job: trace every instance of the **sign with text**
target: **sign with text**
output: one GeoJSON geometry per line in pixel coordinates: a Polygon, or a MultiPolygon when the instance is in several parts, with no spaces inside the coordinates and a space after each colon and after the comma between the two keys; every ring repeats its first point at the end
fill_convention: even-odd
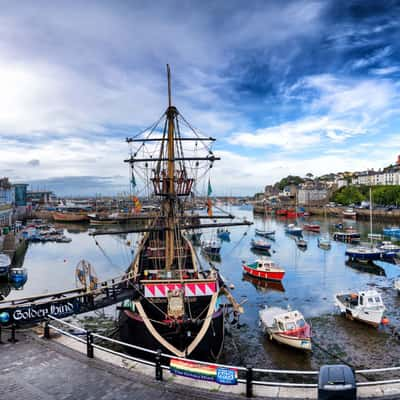
{"type": "Polygon", "coordinates": [[[33,304],[26,306],[23,305],[12,308],[0,309],[0,324],[6,325],[14,323],[20,325],[39,322],[45,319],[49,314],[57,318],[63,318],[79,312],[80,308],[80,303],[78,299],[73,299],[71,300],[57,301],[40,304],[33,304]]]}
{"type": "Polygon", "coordinates": [[[237,385],[238,372],[237,369],[224,367],[220,367],[213,365],[206,365],[194,362],[195,361],[177,359],[173,358],[170,362],[170,370],[173,374],[199,380],[210,381],[226,385],[237,385]]]}

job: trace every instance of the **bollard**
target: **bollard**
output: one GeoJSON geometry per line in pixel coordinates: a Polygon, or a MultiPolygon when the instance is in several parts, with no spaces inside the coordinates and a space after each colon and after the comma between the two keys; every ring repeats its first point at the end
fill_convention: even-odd
{"type": "Polygon", "coordinates": [[[0,325],[0,345],[3,344],[5,343],[3,342],[2,341],[2,332],[1,323],[0,325]]]}
{"type": "Polygon", "coordinates": [[[253,390],[252,386],[253,374],[253,370],[251,366],[247,366],[246,369],[246,397],[249,398],[253,397],[253,390]]]}
{"type": "Polygon", "coordinates": [[[50,332],[49,321],[47,320],[45,321],[44,330],[44,338],[46,339],[50,339],[50,332]]]}
{"type": "Polygon", "coordinates": [[[157,381],[162,381],[163,379],[163,373],[161,361],[162,357],[161,354],[162,354],[161,350],[158,350],[155,359],[155,376],[157,381]]]}
{"type": "Polygon", "coordinates": [[[86,335],[87,353],[87,357],[90,358],[94,358],[93,343],[93,336],[91,332],[89,331],[87,331],[86,335]]]}
{"type": "Polygon", "coordinates": [[[16,343],[19,341],[16,338],[15,334],[16,332],[16,326],[14,322],[11,327],[11,335],[9,339],[7,340],[11,343],[16,343]]]}

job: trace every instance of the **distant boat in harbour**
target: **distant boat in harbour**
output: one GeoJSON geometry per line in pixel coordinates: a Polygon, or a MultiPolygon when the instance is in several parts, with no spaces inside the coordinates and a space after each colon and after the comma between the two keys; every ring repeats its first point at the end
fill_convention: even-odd
{"type": "Polygon", "coordinates": [[[348,218],[355,219],[357,214],[356,213],[353,209],[354,208],[349,208],[345,209],[342,213],[343,218],[348,218]]]}
{"type": "Polygon", "coordinates": [[[53,220],[57,222],[82,222],[89,221],[89,219],[87,211],[53,211],[52,216],[53,220]]]}
{"type": "Polygon", "coordinates": [[[307,231],[318,233],[320,232],[320,225],[313,223],[307,223],[309,224],[304,224],[303,227],[304,230],[307,231]]]}

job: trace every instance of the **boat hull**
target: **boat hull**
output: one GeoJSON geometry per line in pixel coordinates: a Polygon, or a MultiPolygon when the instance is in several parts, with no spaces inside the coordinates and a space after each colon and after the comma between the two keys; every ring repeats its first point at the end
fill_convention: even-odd
{"type": "Polygon", "coordinates": [[[84,222],[89,220],[87,213],[68,213],[54,212],[52,216],[53,216],[53,220],[57,222],[84,222]]]}
{"type": "Polygon", "coordinates": [[[262,271],[251,268],[245,265],[243,265],[243,271],[253,277],[267,280],[280,281],[283,279],[285,272],[283,271],[262,271]]]}
{"type": "MultiPolygon", "coordinates": [[[[160,344],[147,328],[141,317],[137,314],[129,310],[123,310],[120,314],[119,319],[120,337],[122,341],[133,345],[156,351],[160,350],[164,353],[173,355],[169,350],[160,344]]],[[[207,331],[192,353],[187,356],[189,358],[204,361],[216,361],[221,353],[223,348],[224,340],[224,316],[223,309],[221,308],[212,314],[212,321],[207,331]]],[[[162,332],[163,337],[174,336],[175,340],[169,340],[169,342],[178,348],[182,348],[186,339],[186,335],[176,335],[176,328],[165,326],[162,332]]],[[[149,358],[149,354],[138,350],[133,349],[126,347],[127,352],[133,355],[144,358],[149,358]]],[[[194,327],[193,331],[198,330],[198,326],[194,327]]],[[[189,326],[186,331],[190,330],[189,326]]]]}
{"type": "Polygon", "coordinates": [[[345,304],[336,296],[335,301],[336,305],[339,309],[342,315],[345,315],[348,319],[352,320],[356,320],[363,323],[377,328],[380,324],[382,320],[384,312],[383,310],[368,310],[368,312],[361,310],[353,309],[345,304]]]}
{"type": "Polygon", "coordinates": [[[319,233],[320,231],[320,226],[306,225],[304,225],[303,228],[306,231],[314,232],[315,233],[319,233]]]}
{"type": "Polygon", "coordinates": [[[378,252],[368,252],[362,253],[355,251],[347,250],[345,254],[352,260],[365,261],[369,261],[380,260],[382,257],[382,253],[378,252]]]}
{"type": "Polygon", "coordinates": [[[256,235],[266,237],[274,236],[275,235],[275,231],[264,231],[256,229],[255,231],[256,235]]]}
{"type": "Polygon", "coordinates": [[[282,334],[278,333],[270,333],[270,338],[282,344],[298,349],[307,351],[311,351],[312,349],[311,338],[300,338],[292,336],[282,334]]]}

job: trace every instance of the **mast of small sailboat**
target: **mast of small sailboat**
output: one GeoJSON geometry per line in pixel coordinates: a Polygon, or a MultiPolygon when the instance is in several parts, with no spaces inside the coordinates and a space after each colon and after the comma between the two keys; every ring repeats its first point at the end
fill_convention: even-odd
{"type": "Polygon", "coordinates": [[[172,104],[171,87],[170,68],[167,63],[168,93],[168,97],[169,105],[166,114],[168,122],[168,136],[167,140],[168,144],[168,196],[165,202],[166,220],[166,268],[167,270],[171,269],[174,259],[175,246],[174,243],[174,228],[175,224],[174,205],[175,189],[174,180],[175,170],[174,159],[175,155],[174,142],[174,136],[175,126],[174,122],[177,112],[176,108],[172,104]]]}
{"type": "Polygon", "coordinates": [[[373,231],[372,218],[372,195],[371,186],[369,189],[369,201],[370,219],[370,236],[371,248],[373,245],[373,234],[372,229],[373,231]]]}

